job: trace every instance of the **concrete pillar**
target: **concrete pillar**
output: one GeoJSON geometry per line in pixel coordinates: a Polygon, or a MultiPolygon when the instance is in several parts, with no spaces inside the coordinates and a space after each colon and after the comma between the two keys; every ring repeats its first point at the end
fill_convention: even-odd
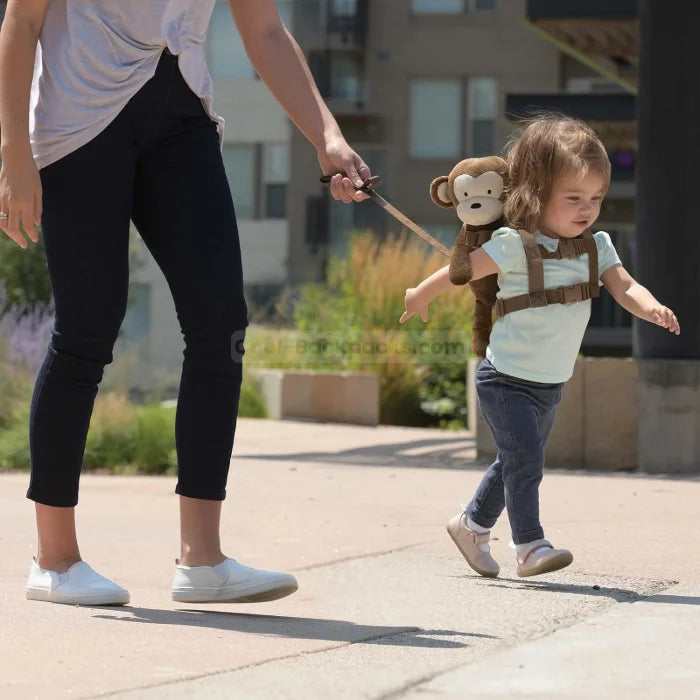
{"type": "Polygon", "coordinates": [[[677,337],[650,323],[634,320],[634,353],[640,362],[639,467],[648,472],[700,472],[700,393],[698,386],[700,367],[700,218],[696,205],[700,192],[700,83],[698,79],[697,39],[700,34],[700,3],[672,1],[640,0],[640,54],[638,108],[639,149],[637,173],[637,211],[636,278],[662,302],[675,310],[681,324],[681,336],[677,337]]]}

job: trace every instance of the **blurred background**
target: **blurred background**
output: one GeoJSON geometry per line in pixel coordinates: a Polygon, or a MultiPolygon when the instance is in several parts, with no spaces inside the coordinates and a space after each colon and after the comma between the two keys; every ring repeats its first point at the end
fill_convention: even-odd
{"type": "MultiPolygon", "coordinates": [[[[382,195],[450,247],[460,227],[455,213],[432,205],[428,192],[430,182],[464,157],[500,154],[519,117],[548,109],[584,119],[598,131],[610,155],[613,179],[596,228],[609,232],[625,266],[634,276],[637,202],[638,85],[640,24],[638,0],[277,0],[279,12],[303,50],[321,92],[349,142],[382,179],[382,195]]],[[[257,327],[315,330],[323,322],[335,325],[331,330],[380,328],[398,330],[405,286],[412,286],[445,262],[370,201],[350,206],[334,202],[318,183],[319,169],[314,150],[285,115],[249,63],[225,0],[216,3],[205,49],[215,88],[215,110],[227,120],[223,156],[237,212],[252,333],[257,327]],[[384,298],[383,314],[364,312],[372,295],[384,298]],[[381,258],[383,269],[367,277],[360,267],[376,266],[381,258]],[[370,278],[374,286],[350,290],[370,278]]],[[[175,396],[183,345],[170,294],[161,274],[133,231],[130,300],[119,343],[118,359],[107,377],[133,394],[175,396]]],[[[39,305],[50,300],[40,246],[29,256],[5,240],[0,241],[0,280],[4,280],[5,312],[14,307],[14,334],[20,317],[32,327],[14,345],[25,348],[50,327],[48,312],[39,305]]],[[[603,291],[595,301],[582,349],[583,355],[627,357],[633,353],[633,330],[630,316],[603,291]]],[[[446,310],[430,327],[469,331],[471,299],[462,291],[446,295],[446,310]]],[[[464,365],[452,368],[453,382],[446,389],[440,372],[433,395],[415,400],[424,406],[460,386],[446,424],[464,426],[464,365]]],[[[660,5],[646,2],[649,28],[660,5]]],[[[698,12],[683,4],[679,17],[698,12]]],[[[43,354],[43,343],[35,343],[37,358],[43,354]]],[[[655,80],[665,80],[660,62],[655,80]]],[[[685,357],[697,357],[689,345],[685,357]]],[[[674,356],[663,350],[655,356],[674,356]]]]}
{"type": "MultiPolygon", "coordinates": [[[[585,119],[598,130],[611,156],[614,177],[597,227],[610,233],[625,265],[633,269],[636,132],[635,107],[638,26],[636,1],[488,0],[279,0],[280,13],[306,55],[318,85],[348,140],[383,180],[382,194],[450,247],[460,226],[454,213],[434,207],[428,196],[428,184],[464,157],[500,153],[517,118],[533,110],[551,109],[585,119]]],[[[239,218],[247,296],[253,320],[264,320],[269,305],[286,288],[325,280],[331,255],[345,256],[353,232],[368,229],[380,237],[397,232],[399,225],[370,201],[350,207],[334,201],[318,186],[316,153],[285,116],[249,64],[225,1],[216,4],[206,49],[215,86],[215,106],[226,120],[224,158],[239,218]]],[[[131,341],[144,344],[151,359],[161,362],[180,358],[180,347],[164,338],[177,338],[177,326],[159,273],[148,263],[133,286],[134,302],[124,331],[131,341]]],[[[583,350],[591,354],[623,355],[631,353],[631,318],[604,293],[595,303],[583,350]]]]}

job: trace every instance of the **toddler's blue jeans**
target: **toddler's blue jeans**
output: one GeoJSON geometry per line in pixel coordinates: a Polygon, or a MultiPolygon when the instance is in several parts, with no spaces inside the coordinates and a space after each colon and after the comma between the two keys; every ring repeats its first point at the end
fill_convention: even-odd
{"type": "Polygon", "coordinates": [[[514,544],[521,544],[545,537],[539,518],[539,485],[543,475],[545,446],[554,422],[556,407],[560,400],[563,384],[548,384],[528,381],[500,373],[488,360],[484,360],[477,369],[476,378],[477,395],[482,413],[493,435],[497,450],[497,458],[487,471],[466,511],[473,521],[487,528],[493,527],[504,508],[507,508],[514,544]]]}

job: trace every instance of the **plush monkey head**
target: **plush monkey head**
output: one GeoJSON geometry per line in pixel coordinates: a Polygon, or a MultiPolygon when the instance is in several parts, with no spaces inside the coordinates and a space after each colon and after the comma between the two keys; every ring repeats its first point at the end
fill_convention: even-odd
{"type": "Polygon", "coordinates": [[[430,188],[430,195],[435,204],[444,208],[456,208],[456,213],[462,222],[471,227],[484,227],[500,219],[503,213],[504,195],[507,173],[507,163],[496,155],[486,157],[465,159],[458,163],[447,176],[440,176],[433,181],[430,188]]]}

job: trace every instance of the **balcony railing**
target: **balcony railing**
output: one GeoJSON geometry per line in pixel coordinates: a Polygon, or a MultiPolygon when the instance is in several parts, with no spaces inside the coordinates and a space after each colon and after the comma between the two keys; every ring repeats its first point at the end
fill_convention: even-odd
{"type": "Polygon", "coordinates": [[[330,0],[327,4],[327,32],[332,35],[340,36],[343,43],[359,46],[365,46],[368,29],[369,11],[369,0],[330,0]]]}
{"type": "Polygon", "coordinates": [[[551,111],[563,113],[587,121],[634,121],[636,117],[636,96],[625,93],[604,94],[598,93],[587,94],[509,94],[506,98],[506,116],[511,117],[522,118],[543,111],[551,111]]]}
{"type": "Polygon", "coordinates": [[[630,19],[638,16],[638,0],[528,0],[527,7],[527,18],[532,21],[550,19],[630,19]]]}

